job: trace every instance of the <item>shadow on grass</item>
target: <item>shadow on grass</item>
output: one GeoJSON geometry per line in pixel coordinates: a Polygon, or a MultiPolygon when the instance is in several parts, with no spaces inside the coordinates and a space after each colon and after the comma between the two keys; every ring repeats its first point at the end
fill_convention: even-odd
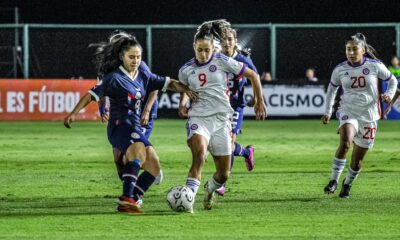
{"type": "Polygon", "coordinates": [[[35,217],[56,216],[62,216],[107,215],[136,216],[158,216],[173,215],[177,214],[169,210],[153,209],[147,209],[144,207],[144,214],[132,214],[118,213],[116,210],[116,199],[111,199],[96,197],[85,197],[63,198],[16,198],[2,197],[0,200],[0,217],[27,217],[31,216],[35,217]]]}

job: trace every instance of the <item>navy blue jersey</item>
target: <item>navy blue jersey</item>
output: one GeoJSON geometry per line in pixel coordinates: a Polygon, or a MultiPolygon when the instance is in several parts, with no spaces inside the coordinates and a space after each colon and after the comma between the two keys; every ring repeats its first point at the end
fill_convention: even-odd
{"type": "Polygon", "coordinates": [[[133,80],[121,65],[119,68],[108,74],[95,86],[88,92],[97,99],[107,95],[110,99],[110,121],[117,120],[122,120],[133,115],[135,124],[140,123],[141,107],[145,97],[150,92],[156,90],[161,90],[166,84],[167,78],[159,76],[150,72],[148,69],[140,68],[133,80]]]}
{"type": "MultiPolygon", "coordinates": [[[[235,75],[230,75],[229,78],[230,101],[230,103],[233,109],[235,109],[239,107],[244,107],[246,106],[246,102],[244,98],[244,88],[247,83],[247,79],[241,76],[235,75]]],[[[248,67],[257,73],[258,73],[256,68],[250,58],[243,55],[237,52],[236,51],[233,57],[236,61],[244,63],[248,67]]]]}

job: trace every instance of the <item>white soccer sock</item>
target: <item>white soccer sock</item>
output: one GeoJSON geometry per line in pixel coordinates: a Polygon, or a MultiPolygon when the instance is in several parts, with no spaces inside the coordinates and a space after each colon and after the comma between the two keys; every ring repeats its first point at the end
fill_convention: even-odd
{"type": "Polygon", "coordinates": [[[209,193],[213,192],[223,186],[223,184],[219,183],[213,178],[211,179],[213,180],[208,181],[207,190],[209,193]]]}
{"type": "Polygon", "coordinates": [[[195,196],[197,192],[200,185],[200,181],[198,179],[192,178],[187,178],[186,183],[186,184],[193,192],[195,196]]]}
{"type": "Polygon", "coordinates": [[[361,169],[357,171],[355,171],[349,166],[347,174],[345,179],[344,184],[348,185],[352,185],[353,181],[356,179],[359,174],[361,170],[361,169]]]}
{"type": "Polygon", "coordinates": [[[331,177],[330,179],[332,180],[336,180],[336,182],[338,182],[341,174],[343,170],[346,163],[346,159],[339,159],[335,157],[334,156],[332,164],[331,177]]]}

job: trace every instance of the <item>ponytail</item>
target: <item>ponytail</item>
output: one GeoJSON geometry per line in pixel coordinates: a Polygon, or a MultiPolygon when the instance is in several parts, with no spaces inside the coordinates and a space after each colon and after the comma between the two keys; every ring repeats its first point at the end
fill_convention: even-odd
{"type": "Polygon", "coordinates": [[[214,20],[205,22],[200,25],[197,29],[197,31],[194,37],[194,42],[201,39],[208,40],[215,45],[220,43],[226,34],[227,30],[231,28],[231,24],[227,21],[223,19],[218,19],[220,20],[214,20]]]}

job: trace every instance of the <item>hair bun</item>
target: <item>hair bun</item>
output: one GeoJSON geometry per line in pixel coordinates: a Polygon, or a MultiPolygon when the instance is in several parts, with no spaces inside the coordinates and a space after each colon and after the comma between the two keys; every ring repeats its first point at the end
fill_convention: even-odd
{"type": "Polygon", "coordinates": [[[366,41],[366,37],[361,33],[357,33],[356,36],[357,38],[361,40],[366,41]]]}

